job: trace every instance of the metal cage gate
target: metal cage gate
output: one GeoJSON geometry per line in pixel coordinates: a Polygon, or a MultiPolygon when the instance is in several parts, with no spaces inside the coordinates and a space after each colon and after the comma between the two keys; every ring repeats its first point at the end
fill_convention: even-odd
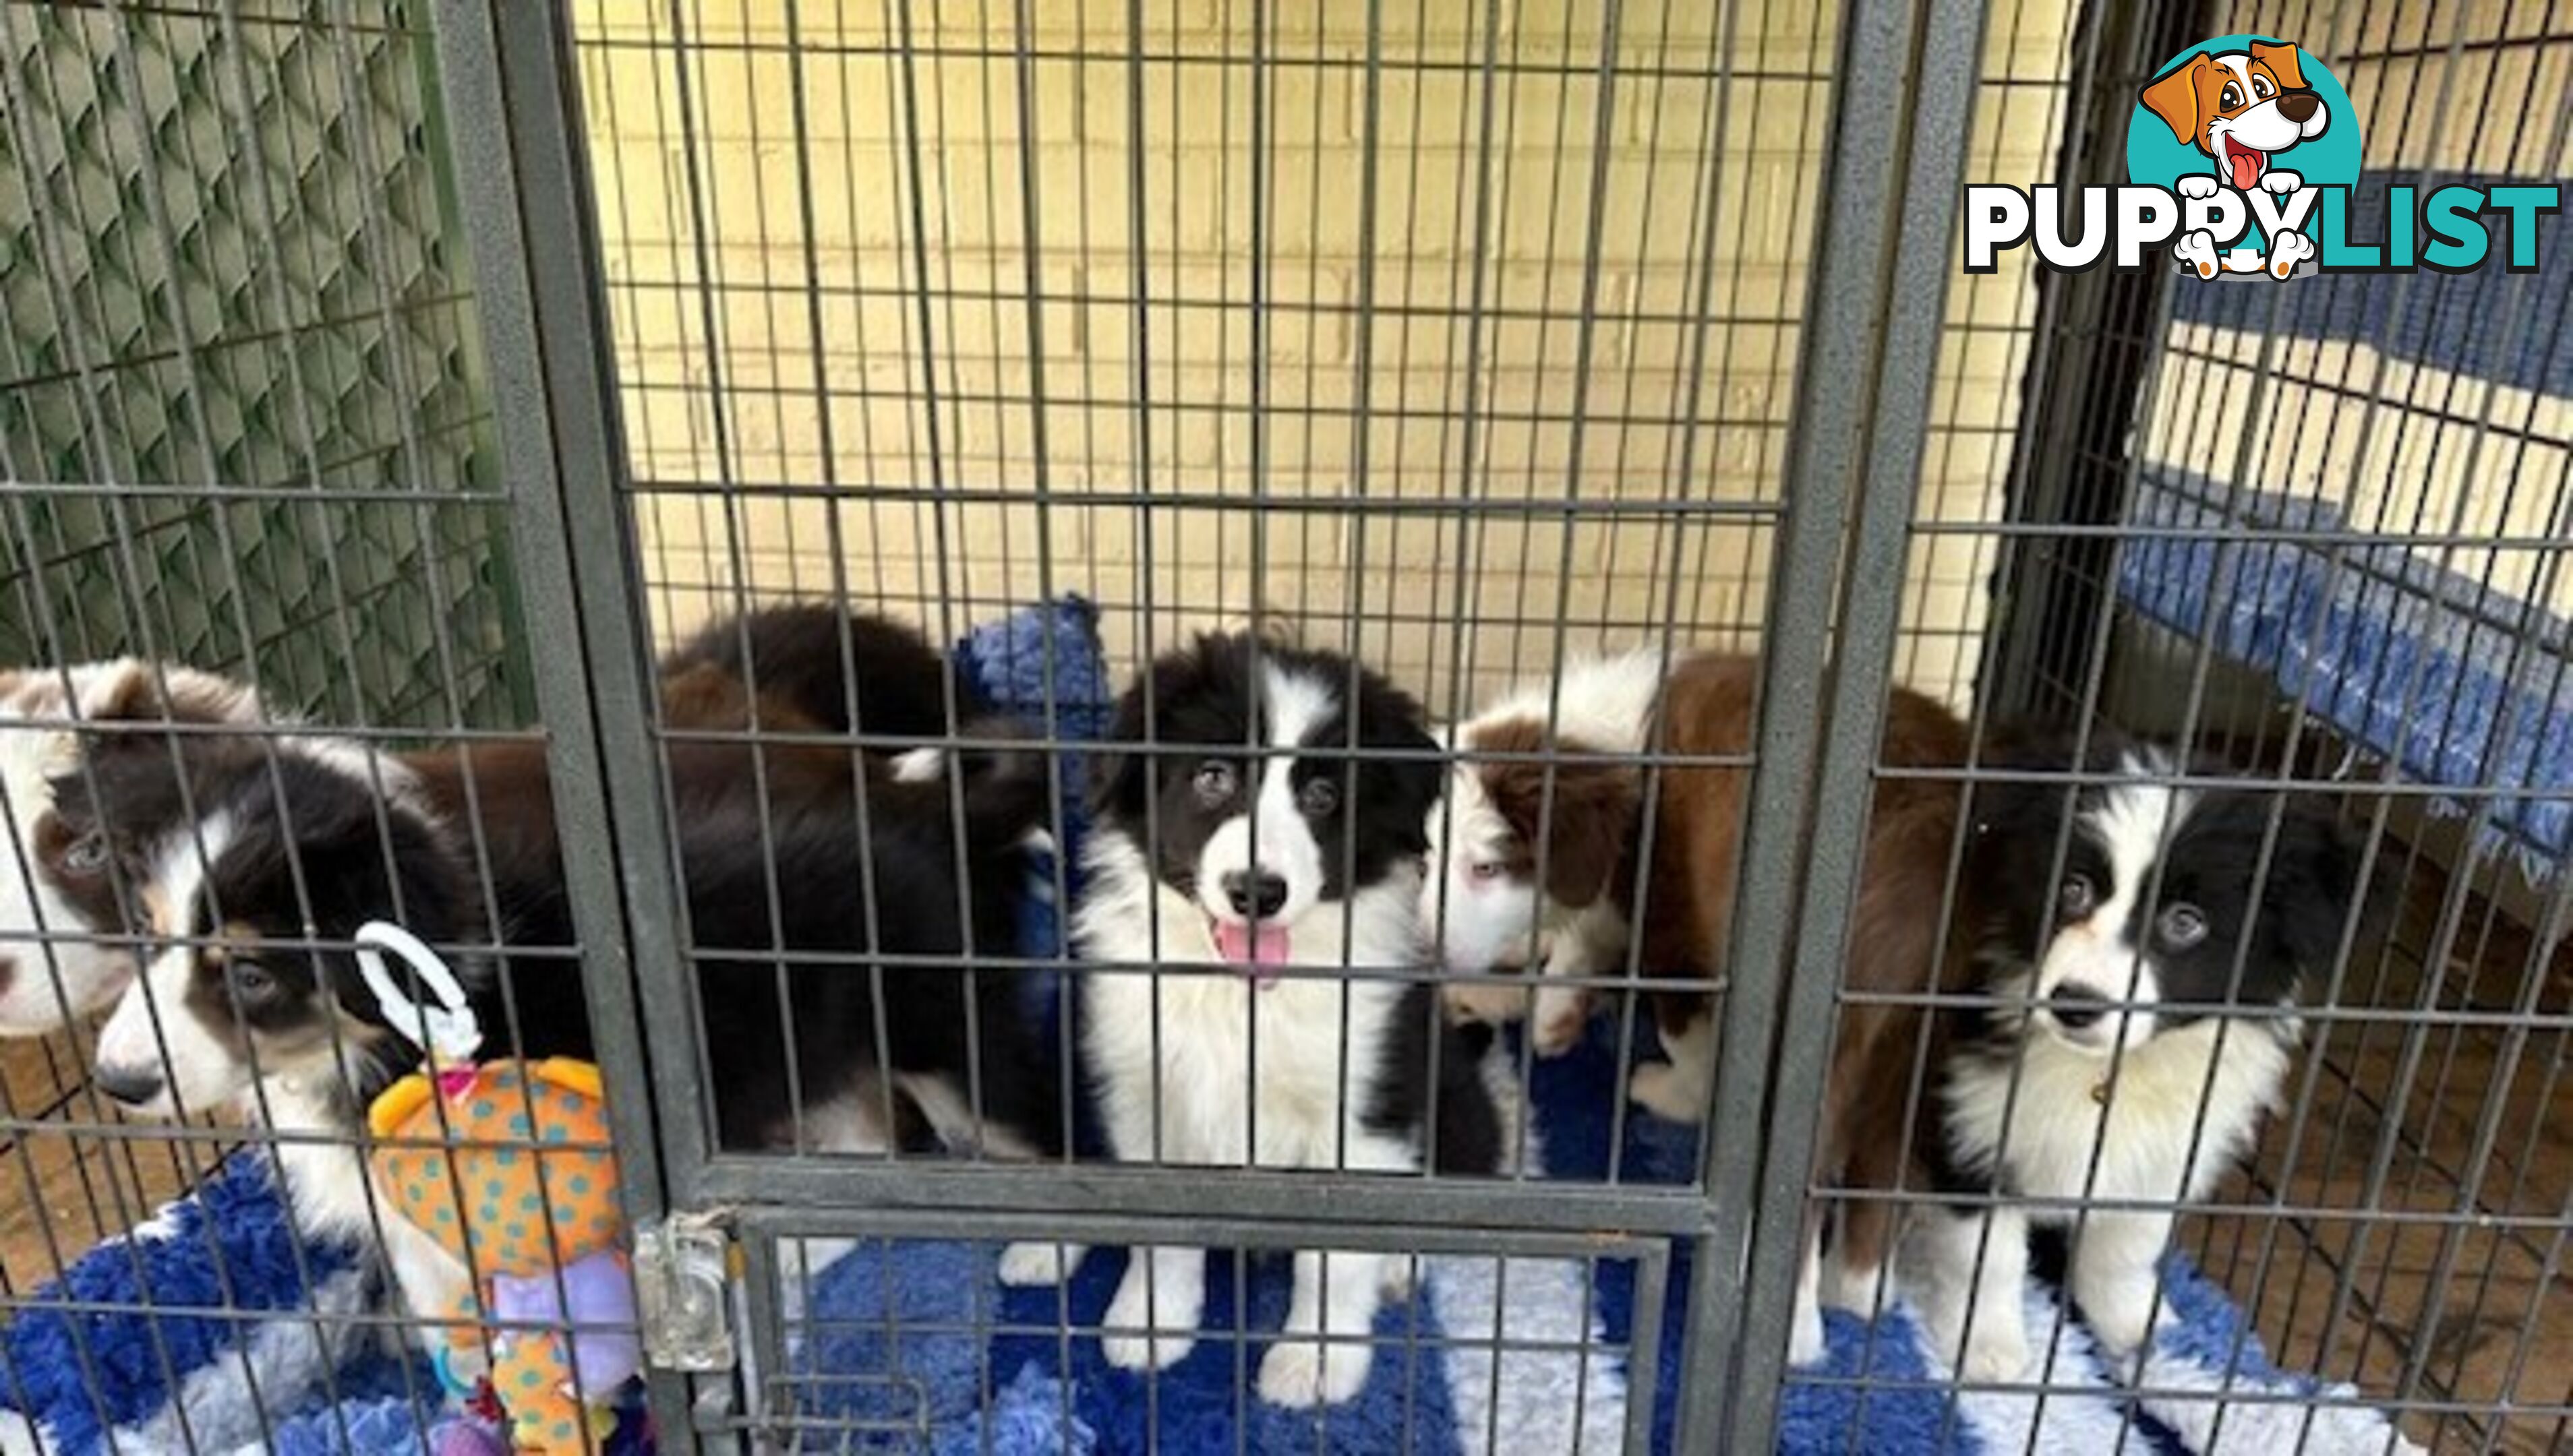
{"type": "MultiPolygon", "coordinates": [[[[2389,145],[2390,169],[2555,176],[2573,132],[2573,26],[2560,3],[2127,4],[2109,0],[1518,0],[1304,7],[1273,0],[925,5],[915,0],[396,0],[101,7],[0,0],[1,666],[136,654],[235,674],[311,730],[378,742],[540,734],[575,958],[648,1292],[649,1404],[668,1450],[928,1443],[928,1395],[899,1378],[855,1403],[807,1358],[824,1260],[957,1241],[1384,1251],[1421,1264],[1571,1269],[1577,1326],[1523,1337],[1472,1328],[1396,1334],[1407,1448],[1419,1361],[1458,1351],[1496,1392],[1526,1353],[1568,1358],[1580,1450],[1770,1451],[1799,1389],[1946,1399],[1940,1379],[1790,1366],[1807,1206],[1849,1192],[1812,1172],[1854,941],[1890,706],[1913,687],[1972,722],[2032,711],[2214,743],[2254,787],[2323,789],[2402,879],[2387,949],[2344,952],[2273,1139],[2177,1246],[2292,1357],[2361,1389],[2222,1390],[2201,1404],[2301,1410],[2297,1450],[2335,1450],[2317,1415],[2373,1403],[2437,1450],[2552,1450],[2573,1422],[2573,1151],[2555,1150],[2573,1048],[2573,830],[2496,746],[2446,777],[2378,743],[2222,612],[2222,592],[2301,549],[2326,605],[2353,589],[2435,645],[2453,616],[2530,700],[2573,713],[2573,451],[2562,289],[2513,275],[2486,294],[2403,281],[2344,310],[2339,278],[2296,283],[2313,305],[2212,306],[2154,274],[1965,279],[1956,252],[1963,183],[2119,177],[2134,89],[2179,49],[2219,33],[2297,31],[2371,75],[2372,136],[2441,129],[2460,73],[2489,83],[2462,152],[2389,145]],[[1212,617],[1280,623],[1414,683],[1432,719],[1460,722],[1492,686],[1565,665],[1571,637],[1673,637],[1761,652],[1713,1082],[1659,1174],[1636,1169],[1624,1079],[1649,973],[1624,967],[1601,1169],[1559,1176],[1480,1177],[813,1151],[745,1151],[719,1137],[672,749],[716,734],[667,720],[654,655],[691,622],[772,597],[822,594],[924,623],[942,648],[1000,609],[1094,597],[1100,656],[1125,667],[1212,617]],[[1604,1430],[1588,1418],[1599,1287],[1625,1290],[1625,1405],[1604,1430]],[[2392,315],[2424,325],[2371,363],[2336,333],[2392,315]]],[[[137,1225],[125,1194],[206,1178],[189,1140],[108,1123],[74,1038],[35,1110],[0,1077],[1,1152],[57,1134],[115,1149],[85,1234],[137,1225]]],[[[1000,1314],[977,1291],[959,1314],[871,1313],[887,1344],[968,1339],[987,1422],[1000,1314]]],[[[2445,721],[2419,653],[2342,695],[2445,721]]],[[[1055,764],[1097,746],[1070,725],[1049,637],[1034,742],[1055,764]]],[[[1247,1254],[1231,1268],[1233,1400],[1251,1402],[1247,1254]]],[[[1065,1351],[1083,1337],[1067,1294],[1011,1337],[1065,1351]]],[[[1467,1448],[1516,1450],[1490,1398],[1467,1448]]],[[[16,1262],[0,1264],[0,1304],[34,1308],[16,1262]]],[[[1523,1040],[1512,1055],[1523,1109],[1541,1073],[1523,1040]]]]}
{"type": "MultiPolygon", "coordinates": [[[[1455,1185],[1335,1174],[1196,1176],[1148,1167],[1010,1168],[899,1160],[862,1166],[717,1154],[695,1088],[684,941],[643,666],[650,572],[636,533],[636,448],[621,425],[612,309],[640,305],[605,277],[584,147],[580,44],[535,8],[454,0],[439,6],[448,103],[476,165],[464,178],[538,688],[570,835],[615,850],[574,864],[587,970],[614,1084],[624,1131],[657,1152],[635,1212],[725,1210],[750,1252],[753,1319],[742,1337],[751,1379],[658,1377],[658,1408],[675,1429],[794,1429],[797,1401],[774,1290],[808,1239],[1018,1235],[1138,1243],[1187,1227],[1203,1242],[1262,1247],[1326,1237],[1345,1245],[1637,1262],[1632,1443],[1650,1439],[1654,1332],[1666,1302],[1687,1301],[1676,1450],[1765,1450],[1778,1420],[1799,1223],[1878,750],[1929,443],[1957,425],[1936,394],[1950,314],[1958,188],[1977,164],[1976,102],[2003,17],[1969,0],[1849,0],[1809,76],[1826,93],[1813,209],[1786,214],[1806,259],[1780,490],[1755,501],[1564,499],[1555,505],[1343,501],[1349,518],[1553,512],[1568,525],[1589,511],[1671,525],[1728,516],[1772,531],[1768,597],[1758,627],[1766,665],[1724,1047],[1699,1179],[1686,1186],[1455,1185]],[[1667,1286],[1684,1251],[1687,1287],[1667,1286]]],[[[2012,319],[1999,333],[2041,341],[2009,484],[2010,520],[2032,526],[1982,566],[1999,582],[1985,685],[1999,703],[2077,707],[2098,699],[2113,575],[2103,538],[2046,529],[2121,521],[2134,488],[2120,446],[2150,401],[2150,346],[2170,319],[2164,284],[2098,278],[2049,281],[2036,326],[2012,319]]],[[[906,110],[889,211],[907,257],[883,292],[904,313],[898,362],[930,434],[908,480],[836,482],[848,496],[904,500],[946,530],[945,512],[981,498],[938,434],[943,410],[1025,410],[1040,564],[1048,514],[1089,508],[1045,473],[1072,427],[1042,379],[977,392],[957,383],[943,351],[967,349],[927,241],[946,198],[929,196],[919,113],[906,110]]],[[[2125,84],[2217,23],[2213,8],[2090,6],[2071,35],[2062,164],[2067,176],[2097,176],[2115,155],[2125,84]]],[[[994,70],[1022,138],[1038,131],[1036,15],[1024,0],[965,54],[994,70]]],[[[995,281],[995,352],[1045,358],[1055,293],[1114,292],[1055,283],[1031,257],[1024,278],[995,281]]],[[[1665,74],[1620,65],[1617,28],[1634,6],[1610,2],[1588,70],[1592,147],[1608,147],[1619,91],[1665,74]]],[[[1252,196],[1262,196],[1262,95],[1295,60],[1268,50],[1275,17],[1252,4],[1244,52],[1224,58],[1251,96],[1252,196]]],[[[875,51],[908,109],[939,84],[910,6],[892,6],[875,51]]],[[[1486,86],[1511,68],[1495,8],[1457,69],[1486,86]]],[[[1252,383],[1250,487],[1229,509],[1265,509],[1263,385],[1252,383]]],[[[1711,264],[1677,317],[1700,368],[1712,320],[1711,264]]],[[[989,182],[1033,219],[1050,203],[1025,160],[989,182]]],[[[1600,310],[1595,269],[1565,324],[1586,361],[1600,310]]],[[[691,38],[674,10],[667,33],[635,44],[677,57],[683,127],[691,38]]],[[[1143,114],[1143,46],[1098,54],[1143,114]]],[[[1121,306],[1149,315],[1149,263],[1139,241],[1121,306]]],[[[1679,423],[1678,472],[1726,426],[1679,423]]],[[[1604,225],[1598,173],[1587,206],[1571,208],[1595,251],[1604,225]]],[[[1375,52],[1347,58],[1371,127],[1375,52]]],[[[2486,1444],[2496,1436],[2452,1390],[2444,1407],[2486,1444]]],[[[1577,474],[1587,396],[1562,419],[1577,474]]],[[[699,287],[721,269],[701,250],[722,219],[700,218],[699,287]]],[[[2563,919],[2561,892],[2539,914],[2541,951],[2563,919]]],[[[821,276],[808,244],[804,283],[764,284],[791,300],[821,276]]],[[[1736,57],[1720,51],[1701,81],[1723,91],[1736,57]]],[[[1149,470],[1114,506],[1152,508],[1149,470]]],[[[716,182],[692,172],[683,192],[701,208],[716,182]]],[[[1178,479],[1159,485],[1176,504],[1207,504],[1178,479]]],[[[1361,266],[1355,312],[1382,298],[1361,266]]],[[[2471,1216],[2529,1219],[2525,1206],[2479,1207],[2471,1216]]],[[[1132,427],[1149,433],[1155,405],[1137,395],[1132,427]]],[[[1254,200],[1248,241],[1258,271],[1261,205],[1254,200]]],[[[1374,208],[1373,144],[1358,211],[1374,208]]],[[[718,441],[722,489],[742,484],[718,441]]],[[[814,39],[783,19],[786,52],[814,39]]]]}
{"type": "MultiPolygon", "coordinates": [[[[573,862],[588,980],[610,1087],[654,1093],[618,1101],[620,1145],[655,1147],[658,1181],[631,1177],[636,1215],[724,1209],[752,1247],[751,1268],[774,1278],[793,1239],[970,1233],[1137,1242],[1187,1226],[1209,1243],[1284,1244],[1315,1237],[1401,1249],[1638,1259],[1638,1370],[1668,1298],[1690,1307],[1678,1450],[1762,1449],[1774,1425],[1821,1077],[1887,685],[1913,498],[1929,431],[1932,372],[1953,267],[1950,245],[1986,17],[1972,0],[1853,0],[1826,72],[1888,79],[1838,94],[1829,115],[1827,186],[1811,222],[1812,271],[1783,501],[1747,506],[1665,500],[1645,509],[1674,518],[1723,510],[1769,517],[1777,529],[1767,674],[1725,1046],[1779,1050],[1724,1060],[1710,1127],[1766,1130],[1712,1139],[1702,1187],[1461,1186],[1333,1173],[1205,1177],[1155,1169],[960,1166],[905,1160],[867,1167],[717,1154],[698,1096],[677,882],[658,784],[634,527],[587,169],[574,42],[545,8],[448,0],[437,11],[447,100],[463,154],[484,159],[463,177],[534,661],[567,842],[614,848],[573,862]],[[1693,1249],[1691,1288],[1662,1288],[1674,1244],[1693,1249]]],[[[671,1428],[758,1429],[792,1407],[793,1391],[661,1375],[655,1405],[671,1428]]],[[[940,368],[926,301],[913,366],[934,391],[940,368]]],[[[1631,1407],[1634,1441],[1646,1439],[1653,1406],[1648,1373],[1631,1407]]],[[[779,1331],[747,1330],[750,1351],[778,1371],[779,1331]]],[[[1033,14],[1023,2],[1014,14],[1023,87],[1033,14]]],[[[1602,117],[1621,78],[1606,58],[1597,76],[1602,117]]],[[[1023,401],[1042,440],[1048,406],[1041,389],[1023,401]]],[[[1034,331],[1045,301],[1033,287],[1022,303],[1034,331]]]]}

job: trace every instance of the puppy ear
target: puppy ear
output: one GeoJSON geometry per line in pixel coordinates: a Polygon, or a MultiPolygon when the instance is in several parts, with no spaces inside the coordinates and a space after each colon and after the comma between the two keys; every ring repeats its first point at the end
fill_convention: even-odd
{"type": "Polygon", "coordinates": [[[1445,791],[1450,766],[1437,756],[1444,746],[1424,728],[1422,712],[1415,700],[1370,670],[1362,674],[1359,696],[1361,717],[1355,726],[1360,752],[1353,776],[1359,814],[1396,827],[1404,846],[1413,854],[1426,854],[1428,816],[1445,791]],[[1393,750],[1392,755],[1376,757],[1378,750],[1393,750]]]}
{"type": "Polygon", "coordinates": [[[2200,80],[2213,64],[2203,53],[2191,58],[2186,64],[2146,85],[2141,93],[2142,104],[2164,122],[2181,143],[2197,146],[2203,118],[2200,109],[2200,80]]]}
{"type": "Polygon", "coordinates": [[[1106,743],[1139,746],[1130,752],[1106,746],[1091,755],[1090,801],[1095,812],[1132,821],[1139,820],[1148,808],[1154,776],[1154,755],[1141,749],[1146,733],[1144,705],[1149,682],[1141,677],[1119,698],[1106,743]]]}
{"type": "Polygon", "coordinates": [[[2299,48],[2293,44],[2281,44],[2252,41],[2247,50],[2254,62],[2265,64],[2276,77],[2283,90],[2308,90],[2301,73],[2299,48]]]}
{"type": "Polygon", "coordinates": [[[1544,834],[1545,890],[1549,898],[1574,909],[1591,904],[1608,890],[1629,838],[1642,797],[1640,777],[1631,766],[1587,757],[1571,757],[1550,763],[1533,760],[1492,761],[1478,767],[1488,796],[1519,838],[1533,848],[1544,834]]]}
{"type": "Polygon", "coordinates": [[[2292,797],[2282,811],[2259,911],[2283,952],[2303,971],[2317,976],[2331,968],[2356,908],[2362,917],[2353,943],[2363,942],[2371,931],[2373,916],[2386,898],[2372,894],[2360,875],[2364,847],[2325,798],[2309,794],[2292,797]]]}
{"type": "Polygon", "coordinates": [[[250,724],[260,719],[258,700],[247,686],[178,664],[159,664],[128,658],[93,669],[74,669],[81,718],[103,722],[162,722],[196,724],[250,724]]]}
{"type": "Polygon", "coordinates": [[[1104,744],[1091,758],[1091,803],[1095,812],[1137,824],[1149,811],[1163,765],[1172,756],[1163,750],[1171,743],[1173,707],[1210,677],[1220,680],[1249,660],[1242,640],[1206,634],[1188,644],[1168,649],[1144,665],[1119,699],[1104,744]]]}
{"type": "Polygon", "coordinates": [[[1291,649],[1304,645],[1298,618],[1270,597],[1261,596],[1254,604],[1228,616],[1219,626],[1222,633],[1252,640],[1263,646],[1291,649]]]}
{"type": "MultiPolygon", "coordinates": [[[[2025,775],[2063,775],[2080,767],[2075,755],[2082,738],[2074,728],[2054,721],[2017,720],[1997,724],[1988,730],[1976,761],[1981,768],[2012,776],[1977,780],[1971,785],[1968,800],[1969,828],[1976,843],[2022,836],[2046,835],[2048,845],[2079,792],[2070,784],[2042,781],[2025,775]]],[[[2097,728],[2091,736],[2088,754],[2095,763],[2115,747],[2106,728],[2097,728]]]]}

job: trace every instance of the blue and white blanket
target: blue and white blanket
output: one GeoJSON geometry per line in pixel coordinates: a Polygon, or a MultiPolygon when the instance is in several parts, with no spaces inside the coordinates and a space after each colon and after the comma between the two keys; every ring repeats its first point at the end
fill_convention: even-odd
{"type": "Polygon", "coordinates": [[[2152,466],[2141,475],[2132,519],[2141,525],[2206,534],[2142,535],[2126,542],[2119,569],[2119,595],[2140,614],[2271,677],[2279,690],[2351,743],[2396,764],[2407,781],[2453,791],[2432,805],[2454,815],[2490,797],[2489,813],[2479,829],[2480,849],[2512,858],[2535,881],[2573,864],[2573,623],[2441,566],[2399,544],[2329,548],[2257,533],[2346,531],[2353,527],[2338,506],[2280,494],[2229,490],[2203,477],[2152,466]],[[2254,532],[2249,542],[2227,542],[2218,534],[2254,532]]]}
{"type": "MultiPolygon", "coordinates": [[[[1414,1296],[1379,1313],[1371,1377],[1356,1399],[1318,1414],[1264,1405],[1251,1391],[1262,1354],[1283,1320],[1292,1277],[1284,1254],[1254,1254],[1244,1267],[1249,1319],[1238,1312],[1234,1255],[1214,1254],[1202,1340],[1189,1357],[1151,1380],[1106,1365],[1095,1334],[1126,1264],[1121,1250],[1096,1251],[1066,1290],[1004,1288],[996,1277],[997,1246],[976,1241],[868,1241],[837,1255],[813,1277],[793,1362],[804,1415],[833,1422],[856,1449],[1075,1456],[1112,1452],[1575,1453],[1620,1451],[1630,1416],[1635,1269],[1631,1262],[1435,1253],[1423,1260],[1414,1296]]],[[[2045,1396],[1947,1390],[1907,1307],[1876,1322],[1830,1313],[1826,1363],[1792,1376],[1782,1407],[1782,1452],[2265,1452],[2302,1450],[2388,1452],[2389,1423],[2348,1389],[2276,1370],[2226,1295],[2175,1254],[2166,1262],[2165,1297],[2174,1314],[2139,1383],[2114,1380],[2079,1322],[2065,1323],[2045,1396]]],[[[1604,1174],[1615,1040],[1604,1024],[1574,1053],[1534,1069],[1535,1141],[1549,1176],[1594,1180],[1604,1174]]],[[[1651,1420],[1655,1453],[1671,1452],[1688,1260],[1673,1259],[1651,1420]]],[[[1623,1177],[1659,1182],[1685,1177],[1693,1151],[1690,1133],[1640,1114],[1629,1122],[1623,1177]]],[[[2042,1351],[2063,1307],[2051,1287],[2030,1292],[2031,1339],[2042,1351]]]]}
{"type": "MultiPolygon", "coordinates": [[[[1002,1288],[991,1243],[902,1239],[841,1248],[805,1291],[792,1361],[799,1414],[871,1434],[814,1435],[819,1448],[1049,1456],[1118,1452],[1570,1453],[1616,1451],[1628,1426],[1636,1278],[1632,1262],[1441,1253],[1423,1259],[1413,1294],[1379,1314],[1380,1353],[1360,1395],[1319,1415],[1265,1406],[1247,1388],[1290,1290],[1283,1255],[1253,1257],[1237,1285],[1229,1260],[1210,1273],[1205,1337],[1194,1355],[1151,1381],[1106,1366],[1095,1333],[1059,1333],[1061,1314],[1096,1329],[1125,1264],[1120,1250],[1098,1251],[1065,1291],[1002,1288]]],[[[383,1308],[382,1281],[352,1249],[298,1245],[261,1159],[247,1152],[148,1226],[85,1254],[63,1281],[12,1300],[0,1362],[0,1451],[182,1450],[181,1420],[201,1451],[413,1452],[437,1414],[437,1386],[420,1358],[330,1314],[383,1308]]],[[[2388,1423],[2346,1390],[2272,1369],[2226,1296],[2174,1255],[2165,1296],[2175,1315],[2139,1387],[2166,1393],[2131,1400],[2105,1370],[2078,1324],[2066,1324],[2046,1397],[1950,1393],[1902,1308],[1876,1323],[1830,1315],[1828,1360],[1785,1392],[1780,1446],[1786,1452],[2097,1452],[2133,1426],[2126,1450],[2240,1451],[2304,1450],[2387,1450],[2388,1423]]],[[[1088,604],[1070,600],[991,624],[959,646],[996,704],[1040,717],[1049,640],[1060,733],[1088,739],[1104,728],[1107,690],[1088,604]]],[[[1549,1177],[1597,1180],[1608,1164],[1609,1108],[1623,1079],[1604,1028],[1568,1057],[1535,1064],[1529,1111],[1536,1165],[1549,1177]]],[[[1690,1176],[1694,1134],[1639,1113],[1626,1128],[1622,1176],[1675,1183],[1690,1176]]],[[[1684,1248],[1672,1259],[1650,1424],[1655,1452],[1669,1452],[1688,1279],[1684,1248]]],[[[2032,1290],[2031,1329],[2041,1347],[2061,1308],[2052,1290],[2032,1290]]],[[[1030,950],[1052,955],[1058,928],[1042,903],[1031,911],[1030,950]]]]}

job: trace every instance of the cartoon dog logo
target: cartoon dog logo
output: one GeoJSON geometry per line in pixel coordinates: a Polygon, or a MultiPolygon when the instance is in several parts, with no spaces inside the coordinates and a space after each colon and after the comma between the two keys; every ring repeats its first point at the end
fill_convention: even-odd
{"type": "MultiPolygon", "coordinates": [[[[2142,104],[2168,126],[2176,139],[2203,154],[2212,165],[2211,173],[2181,175],[2175,189],[2184,198],[2211,198],[2220,184],[2247,195],[2257,188],[2282,197],[2305,185],[2300,173],[2274,165],[2277,156],[2325,133],[2331,119],[2328,106],[2304,81],[2301,53],[2296,45],[2254,41],[2243,51],[2201,53],[2143,88],[2142,104]]],[[[2298,232],[2282,231],[2270,241],[2267,267],[2281,280],[2316,251],[2312,240],[2298,232]]],[[[2219,270],[2215,241],[2204,229],[2184,235],[2174,252],[2206,279],[2219,270]]]]}

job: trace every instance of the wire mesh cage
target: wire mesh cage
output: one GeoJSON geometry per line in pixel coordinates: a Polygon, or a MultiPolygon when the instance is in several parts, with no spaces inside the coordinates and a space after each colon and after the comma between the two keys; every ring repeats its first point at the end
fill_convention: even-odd
{"type": "Polygon", "coordinates": [[[0,1204],[0,1407],[38,1450],[398,1450],[472,1438],[547,1450],[2553,1450],[2573,1417],[2573,1151],[2564,1144],[2573,779],[2560,268],[2191,287],[2164,272],[1958,271],[1959,185],[2123,179],[2140,91],[2213,36],[2291,42],[2337,77],[2373,175],[2493,187],[2565,173],[2573,32],[2556,3],[2355,6],[1566,1],[1360,4],[341,3],[0,7],[0,497],[9,518],[0,679],[0,999],[11,1193],[0,1204]]]}
{"type": "MultiPolygon", "coordinates": [[[[8,331],[0,470],[10,485],[0,659],[33,667],[135,655],[220,669],[335,723],[431,729],[508,720],[524,683],[506,667],[507,570],[489,503],[487,411],[477,404],[471,314],[452,259],[428,33],[400,12],[358,7],[327,22],[283,11],[234,17],[14,6],[0,16],[0,178],[8,331]]],[[[96,1115],[81,1098],[83,1053],[54,1040],[10,1056],[11,1144],[25,1177],[11,1201],[8,1281],[20,1290],[53,1273],[93,1239],[131,1226],[204,1169],[184,1145],[107,1143],[64,1127],[96,1115]]],[[[30,760],[13,756],[10,793],[28,794],[30,760]]],[[[16,968],[46,948],[20,942],[2,956],[16,968]]],[[[45,1001],[41,975],[20,971],[21,995],[45,1001]]],[[[14,896],[11,933],[74,929],[21,924],[14,896]]]]}

